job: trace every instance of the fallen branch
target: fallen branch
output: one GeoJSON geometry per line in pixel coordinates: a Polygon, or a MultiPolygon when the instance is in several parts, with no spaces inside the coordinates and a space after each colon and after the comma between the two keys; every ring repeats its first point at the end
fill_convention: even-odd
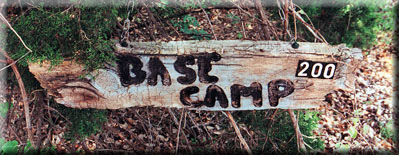
{"type": "Polygon", "coordinates": [[[298,121],[296,118],[296,117],[292,109],[288,109],[288,112],[290,116],[293,123],[294,131],[295,129],[295,134],[297,139],[297,143],[298,149],[300,152],[302,151],[306,153],[307,152],[306,149],[304,141],[301,133],[299,128],[298,121]]]}
{"type": "Polygon", "coordinates": [[[21,77],[17,67],[15,64],[15,61],[11,59],[7,53],[1,49],[0,48],[0,52],[6,57],[8,63],[10,64],[13,71],[18,82],[23,102],[25,115],[26,120],[26,124],[28,136],[28,139],[31,143],[34,148],[35,146],[33,139],[31,123],[31,120],[29,110],[29,106],[27,94],[25,89],[24,84],[21,77]]]}
{"type": "Polygon", "coordinates": [[[249,155],[252,155],[252,152],[245,140],[241,134],[240,130],[237,125],[233,117],[229,111],[227,111],[225,112],[230,121],[230,122],[234,129],[236,133],[240,140],[241,144],[242,144],[249,155]]]}
{"type": "Polygon", "coordinates": [[[27,131],[28,135],[28,139],[31,143],[33,147],[37,147],[36,146],[33,140],[32,129],[31,124],[31,120],[30,116],[28,99],[26,91],[24,85],[17,67],[15,64],[24,57],[30,53],[32,53],[32,51],[25,43],[19,35],[10,24],[7,20],[2,13],[0,13],[0,17],[2,21],[6,23],[6,24],[14,33],[22,43],[24,47],[29,51],[15,61],[8,56],[7,52],[6,52],[1,49],[0,50],[6,58],[7,60],[8,65],[0,69],[0,71],[1,71],[11,66],[12,69],[15,75],[18,82],[21,93],[21,95],[23,99],[24,108],[26,121],[27,131]]]}

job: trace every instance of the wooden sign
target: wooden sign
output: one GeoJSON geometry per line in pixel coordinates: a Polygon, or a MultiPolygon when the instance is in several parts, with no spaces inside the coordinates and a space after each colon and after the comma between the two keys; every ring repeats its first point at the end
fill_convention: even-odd
{"type": "Polygon", "coordinates": [[[71,61],[65,61],[60,65],[49,70],[49,63],[35,64],[30,64],[30,70],[40,82],[42,87],[47,89],[50,94],[54,96],[56,101],[69,107],[80,108],[114,109],[139,106],[172,107],[214,111],[223,110],[254,110],[278,108],[287,109],[295,109],[314,108],[322,104],[326,94],[336,89],[353,90],[355,69],[361,57],[361,51],[357,49],[348,49],[344,45],[332,46],[320,43],[299,43],[299,48],[295,49],[291,47],[291,43],[276,41],[211,40],[207,41],[146,42],[129,42],[125,48],[117,43],[115,53],[118,59],[115,65],[92,72],[95,78],[78,78],[83,72],[83,67],[71,61]]]}

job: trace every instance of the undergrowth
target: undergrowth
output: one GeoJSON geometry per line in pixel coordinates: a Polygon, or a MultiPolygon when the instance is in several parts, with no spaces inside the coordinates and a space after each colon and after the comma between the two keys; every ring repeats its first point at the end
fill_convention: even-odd
{"type": "MultiPolygon", "coordinates": [[[[330,6],[321,5],[324,1],[313,1],[310,6],[305,6],[301,9],[308,15],[315,27],[325,38],[329,43],[334,44],[344,43],[349,47],[356,47],[364,49],[368,48],[377,43],[377,32],[384,31],[392,31],[394,27],[393,9],[388,3],[387,1],[357,0],[351,1],[339,0],[335,0],[330,3],[340,3],[344,5],[330,6]]],[[[314,40],[313,35],[301,24],[297,24],[299,33],[309,41],[314,40]]],[[[302,14],[302,15],[309,24],[311,22],[302,14]]]]}
{"type": "Polygon", "coordinates": [[[65,139],[74,141],[76,140],[83,139],[97,133],[97,132],[101,131],[103,125],[107,120],[108,111],[106,110],[94,109],[79,109],[69,108],[64,106],[60,104],[55,104],[56,109],[63,115],[71,122],[70,126],[68,126],[68,130],[66,134],[65,135],[65,139]]]}
{"type": "MultiPolygon", "coordinates": [[[[292,122],[288,112],[280,110],[274,118],[274,122],[269,118],[272,114],[265,115],[265,111],[246,112],[242,112],[238,113],[236,117],[238,122],[246,124],[250,130],[260,133],[256,136],[264,136],[268,139],[265,144],[265,138],[259,141],[257,145],[253,148],[251,148],[254,154],[261,154],[266,152],[270,153],[297,154],[299,153],[297,147],[295,134],[292,122]],[[278,148],[272,147],[274,142],[278,148]]],[[[309,110],[302,110],[293,112],[297,115],[299,111],[298,123],[302,134],[305,135],[304,140],[311,148],[307,147],[308,150],[313,151],[323,151],[324,147],[324,142],[318,138],[313,138],[313,131],[317,128],[319,119],[318,112],[313,111],[309,110]]]]}

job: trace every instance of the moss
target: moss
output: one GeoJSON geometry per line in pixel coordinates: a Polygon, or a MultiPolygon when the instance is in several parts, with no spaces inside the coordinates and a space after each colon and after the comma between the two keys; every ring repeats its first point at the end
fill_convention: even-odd
{"type": "Polygon", "coordinates": [[[79,109],[69,108],[59,104],[55,104],[56,109],[72,123],[67,127],[68,131],[65,136],[66,139],[74,141],[74,140],[79,139],[83,139],[97,133],[97,132],[101,131],[103,125],[107,120],[108,111],[106,110],[90,109],[79,109]]]}
{"type": "MultiPolygon", "coordinates": [[[[117,22],[118,8],[106,7],[85,7],[78,5],[72,8],[54,7],[51,8],[41,7],[32,8],[23,15],[12,19],[14,29],[16,30],[33,52],[20,61],[21,65],[26,66],[28,62],[34,62],[48,60],[54,65],[59,63],[65,58],[72,58],[85,65],[88,70],[102,68],[104,62],[112,62],[115,58],[113,54],[113,45],[111,41],[112,31],[117,22]]],[[[27,51],[12,31],[9,31],[7,41],[8,44],[7,49],[11,54],[12,58],[16,59],[24,55],[27,51]]]]}

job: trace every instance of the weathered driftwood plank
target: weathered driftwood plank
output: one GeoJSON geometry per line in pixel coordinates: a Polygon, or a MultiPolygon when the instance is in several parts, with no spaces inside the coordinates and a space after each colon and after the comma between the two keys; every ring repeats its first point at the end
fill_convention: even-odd
{"type": "Polygon", "coordinates": [[[42,87],[47,89],[50,94],[54,96],[56,101],[69,107],[84,108],[114,109],[138,106],[172,107],[205,110],[248,110],[280,108],[285,109],[295,109],[314,108],[322,104],[326,94],[337,89],[352,90],[354,85],[354,71],[361,57],[361,51],[357,49],[348,49],[344,45],[332,46],[320,43],[300,43],[299,49],[293,49],[289,42],[228,40],[218,41],[205,41],[148,42],[140,42],[128,43],[128,47],[122,47],[117,43],[115,52],[119,59],[116,65],[95,71],[91,74],[97,76],[93,79],[89,78],[79,78],[85,69],[81,66],[68,60],[50,70],[48,63],[36,64],[30,64],[30,70],[40,82],[42,87]]]}

